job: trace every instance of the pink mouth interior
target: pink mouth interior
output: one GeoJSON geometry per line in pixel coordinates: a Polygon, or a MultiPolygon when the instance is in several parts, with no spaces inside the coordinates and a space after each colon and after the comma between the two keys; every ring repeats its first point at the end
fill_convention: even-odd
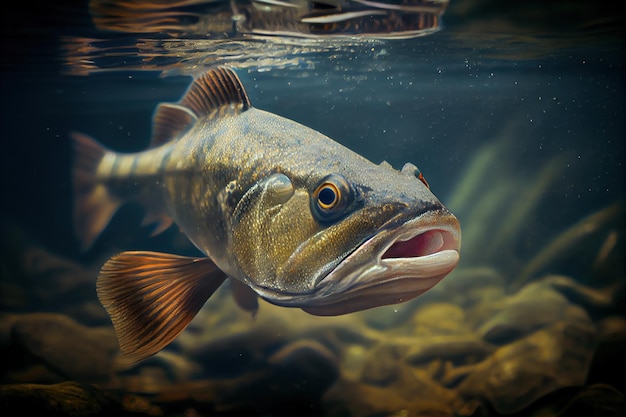
{"type": "Polygon", "coordinates": [[[440,230],[429,230],[406,241],[396,241],[382,256],[383,259],[388,258],[408,258],[424,256],[439,252],[445,249],[456,249],[455,244],[449,242],[454,240],[449,234],[440,230]]]}

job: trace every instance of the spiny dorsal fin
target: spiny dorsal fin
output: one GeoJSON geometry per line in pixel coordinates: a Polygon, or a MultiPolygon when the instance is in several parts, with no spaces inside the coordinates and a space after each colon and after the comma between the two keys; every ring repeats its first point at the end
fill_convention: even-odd
{"type": "Polygon", "coordinates": [[[141,224],[142,226],[146,226],[156,222],[156,225],[150,235],[152,237],[156,236],[161,233],[168,229],[173,223],[173,219],[165,213],[153,209],[149,209],[144,218],[141,224]]]}
{"type": "Polygon", "coordinates": [[[158,105],[153,117],[153,129],[150,147],[153,148],[160,146],[174,139],[178,138],[197,120],[197,116],[189,109],[178,104],[162,103],[158,105]]]}
{"type": "Polygon", "coordinates": [[[216,110],[223,108],[229,108],[236,112],[241,112],[246,110],[251,107],[249,99],[243,85],[233,70],[223,67],[218,67],[209,70],[203,75],[196,79],[180,102],[181,105],[188,108],[199,117],[212,115],[216,110]]]}

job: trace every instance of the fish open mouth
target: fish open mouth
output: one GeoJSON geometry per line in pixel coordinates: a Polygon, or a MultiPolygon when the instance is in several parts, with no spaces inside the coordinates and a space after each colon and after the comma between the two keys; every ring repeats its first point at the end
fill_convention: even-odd
{"type": "Polygon", "coordinates": [[[460,227],[457,219],[451,214],[429,213],[407,222],[400,227],[382,230],[364,243],[346,258],[318,283],[320,287],[319,298],[302,309],[316,315],[339,315],[380,306],[399,303],[415,298],[434,286],[453,270],[459,261],[460,241],[460,227]]]}
{"type": "Polygon", "coordinates": [[[458,250],[458,245],[455,238],[447,231],[435,229],[424,232],[406,240],[397,239],[382,255],[382,259],[395,258],[412,258],[424,256],[436,253],[447,249],[458,250]]]}

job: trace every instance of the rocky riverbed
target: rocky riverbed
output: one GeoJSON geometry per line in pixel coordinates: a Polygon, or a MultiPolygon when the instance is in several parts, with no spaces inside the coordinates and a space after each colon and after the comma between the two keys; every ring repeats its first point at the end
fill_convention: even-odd
{"type": "MultiPolygon", "coordinates": [[[[169,348],[127,370],[116,362],[118,347],[113,328],[95,293],[95,282],[102,260],[87,263],[63,257],[39,245],[11,224],[2,227],[0,348],[2,352],[0,398],[3,414],[70,416],[352,416],[356,417],[455,416],[625,416],[626,314],[624,307],[624,208],[619,202],[590,214],[555,235],[525,258],[514,250],[537,207],[500,197],[505,187],[486,187],[483,198],[470,204],[462,197],[486,182],[484,165],[498,156],[499,148],[487,147],[479,152],[451,201],[452,210],[466,220],[462,264],[440,284],[414,301],[338,317],[315,317],[295,309],[281,308],[262,302],[255,317],[237,307],[227,287],[221,288],[184,332],[169,348]],[[499,211],[510,213],[500,227],[487,233],[475,225],[486,213],[499,211]]],[[[543,193],[559,171],[548,167],[537,175],[520,199],[543,193]]]]}
{"type": "Polygon", "coordinates": [[[313,317],[298,310],[279,308],[263,302],[255,318],[237,307],[226,287],[209,302],[189,327],[167,350],[127,370],[116,366],[117,341],[109,320],[96,298],[94,282],[97,268],[87,268],[33,245],[20,248],[14,257],[6,258],[3,267],[0,337],[3,358],[1,400],[4,410],[19,410],[18,414],[94,416],[114,415],[153,416],[273,415],[370,416],[617,415],[624,412],[624,382],[619,369],[625,369],[626,319],[616,300],[614,288],[601,289],[582,284],[565,275],[545,274],[510,292],[501,273],[489,267],[460,268],[431,292],[412,302],[334,318],[313,317]]]}

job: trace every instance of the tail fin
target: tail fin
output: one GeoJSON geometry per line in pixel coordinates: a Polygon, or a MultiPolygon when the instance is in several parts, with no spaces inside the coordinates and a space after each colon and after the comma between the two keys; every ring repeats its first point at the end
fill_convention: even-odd
{"type": "Polygon", "coordinates": [[[72,132],[71,136],[74,142],[75,155],[73,171],[74,213],[74,229],[84,251],[88,250],[98,236],[104,229],[121,204],[120,200],[110,195],[105,185],[96,178],[96,173],[101,160],[107,154],[107,150],[90,137],[81,133],[72,132]]]}

